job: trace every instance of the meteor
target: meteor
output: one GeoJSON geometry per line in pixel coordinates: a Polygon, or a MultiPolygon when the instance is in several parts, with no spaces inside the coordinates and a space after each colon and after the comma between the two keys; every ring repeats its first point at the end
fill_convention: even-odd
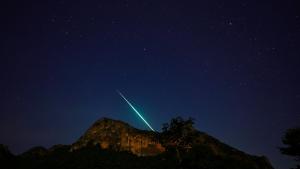
{"type": "Polygon", "coordinates": [[[134,111],[143,121],[152,131],[155,131],[151,126],[142,116],[134,107],[125,97],[121,92],[117,90],[117,92],[126,102],[134,111]]]}

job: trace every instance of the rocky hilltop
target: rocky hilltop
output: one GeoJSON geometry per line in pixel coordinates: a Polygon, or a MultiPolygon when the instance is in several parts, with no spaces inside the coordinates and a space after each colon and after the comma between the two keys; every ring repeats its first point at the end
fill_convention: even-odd
{"type": "Polygon", "coordinates": [[[165,149],[160,143],[158,137],[158,133],[150,131],[146,131],[137,129],[124,122],[107,118],[102,118],[97,121],[87,130],[83,136],[79,138],[79,140],[72,145],[71,150],[72,151],[79,149],[88,145],[89,144],[95,145],[99,145],[103,149],[109,149],[117,151],[128,151],[136,155],[141,156],[150,156],[159,154],[165,151],[165,149]]]}
{"type": "MultiPolygon", "coordinates": [[[[83,168],[88,169],[102,168],[113,169],[164,169],[168,168],[173,169],[207,169],[211,168],[220,169],[274,169],[266,157],[253,156],[232,147],[203,132],[198,131],[192,126],[188,137],[184,136],[187,142],[183,143],[177,136],[182,136],[181,130],[174,130],[174,132],[157,132],[141,130],[135,128],[124,122],[107,118],[101,118],[94,123],[80,138],[71,145],[55,145],[48,149],[38,146],[30,149],[22,154],[16,156],[10,153],[6,146],[0,145],[0,168],[13,169],[50,169],[54,168],[69,169],[83,168]]],[[[169,126],[175,126],[171,122],[169,126]]]]}

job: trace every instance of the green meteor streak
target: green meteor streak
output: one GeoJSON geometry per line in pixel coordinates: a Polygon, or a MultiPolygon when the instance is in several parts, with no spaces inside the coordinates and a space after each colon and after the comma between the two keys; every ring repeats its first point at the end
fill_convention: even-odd
{"type": "Polygon", "coordinates": [[[117,90],[118,93],[127,103],[134,111],[145,123],[152,131],[155,131],[151,126],[142,116],[134,107],[125,97],[121,92],[117,90]]]}

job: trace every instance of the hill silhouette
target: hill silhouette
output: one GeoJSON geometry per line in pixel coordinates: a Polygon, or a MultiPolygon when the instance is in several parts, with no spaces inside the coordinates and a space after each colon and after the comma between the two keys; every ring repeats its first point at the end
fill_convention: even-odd
{"type": "Polygon", "coordinates": [[[56,145],[48,149],[41,147],[35,147],[17,156],[13,155],[4,145],[0,145],[0,167],[10,169],[10,168],[21,169],[51,169],[55,168],[62,169],[79,169],[83,168],[88,169],[104,168],[109,169],[164,169],[190,168],[198,169],[274,169],[265,157],[260,157],[247,154],[223,143],[205,133],[194,129],[191,123],[180,118],[173,119],[167,127],[165,127],[161,133],[157,132],[141,130],[135,128],[124,122],[107,118],[101,118],[94,123],[76,142],[71,145],[56,145]]]}

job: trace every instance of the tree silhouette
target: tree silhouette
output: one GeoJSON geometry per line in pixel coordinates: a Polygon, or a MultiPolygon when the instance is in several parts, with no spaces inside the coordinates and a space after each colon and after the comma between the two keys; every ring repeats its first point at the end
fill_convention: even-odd
{"type": "Polygon", "coordinates": [[[171,149],[175,149],[177,157],[180,163],[181,161],[181,154],[189,150],[192,146],[193,140],[195,136],[196,131],[193,125],[194,125],[194,121],[191,117],[187,120],[185,120],[181,117],[178,117],[171,119],[170,123],[164,123],[162,129],[161,140],[162,144],[170,150],[171,149]]]}
{"type": "MultiPolygon", "coordinates": [[[[282,140],[282,142],[288,147],[281,147],[280,149],[281,153],[290,156],[295,157],[295,160],[299,162],[300,160],[300,128],[291,128],[293,129],[288,129],[285,134],[282,140]]],[[[300,165],[297,165],[296,169],[300,169],[300,165]]]]}

